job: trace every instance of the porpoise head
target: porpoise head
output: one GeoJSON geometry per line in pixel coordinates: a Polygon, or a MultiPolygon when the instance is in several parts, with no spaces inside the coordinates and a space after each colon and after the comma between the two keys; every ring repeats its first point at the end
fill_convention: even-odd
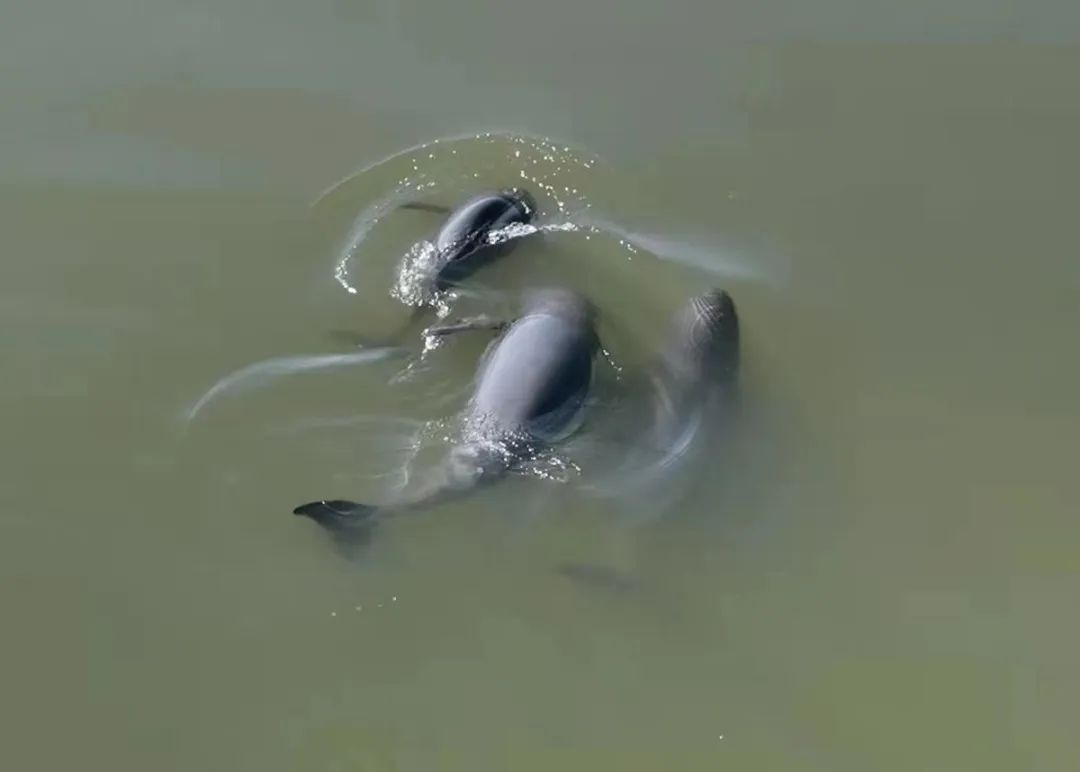
{"type": "Polygon", "coordinates": [[[683,367],[690,367],[703,376],[724,379],[734,378],[739,365],[739,329],[738,318],[734,304],[728,292],[718,289],[713,289],[688,301],[677,316],[672,349],[669,353],[677,357],[683,367]]]}
{"type": "Polygon", "coordinates": [[[513,239],[494,244],[490,238],[491,234],[516,224],[527,225],[533,220],[537,210],[535,201],[526,190],[508,189],[503,191],[481,195],[473,198],[452,213],[435,238],[440,267],[436,279],[437,288],[441,290],[465,278],[486,262],[509,249],[513,239]]]}

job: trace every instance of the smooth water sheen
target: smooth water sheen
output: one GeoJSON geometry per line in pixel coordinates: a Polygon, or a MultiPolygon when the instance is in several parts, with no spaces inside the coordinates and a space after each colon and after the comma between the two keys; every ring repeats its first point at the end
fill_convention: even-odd
{"type": "Polygon", "coordinates": [[[1080,278],[1076,218],[1080,172],[1080,12],[1075,4],[963,0],[882,5],[853,2],[526,2],[60,0],[0,3],[0,408],[5,440],[0,475],[0,766],[6,770],[343,770],[452,771],[740,770],[1066,772],[1080,768],[1078,445],[1080,278]],[[380,342],[410,314],[391,290],[413,287],[397,266],[435,233],[438,216],[396,206],[411,199],[452,205],[477,190],[513,185],[530,188],[543,210],[535,228],[513,233],[517,249],[443,302],[439,313],[512,312],[520,288],[561,281],[596,300],[605,352],[583,429],[549,458],[467,500],[387,524],[360,563],[347,563],[312,522],[289,514],[294,505],[322,496],[380,501],[444,454],[489,335],[467,332],[421,353],[420,322],[400,348],[355,349],[348,336],[380,342]],[[743,329],[743,368],[737,420],[666,474],[619,479],[643,415],[640,374],[680,301],[715,285],[733,294],[743,329]]]}

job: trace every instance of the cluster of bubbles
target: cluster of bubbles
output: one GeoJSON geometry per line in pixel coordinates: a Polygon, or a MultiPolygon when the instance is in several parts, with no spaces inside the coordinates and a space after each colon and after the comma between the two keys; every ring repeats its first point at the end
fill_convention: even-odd
{"type": "Polygon", "coordinates": [[[437,246],[428,240],[422,240],[413,244],[401,260],[394,285],[390,289],[390,295],[405,305],[414,307],[425,306],[433,306],[441,318],[450,310],[446,300],[445,293],[438,292],[429,278],[435,274],[438,265],[439,257],[437,246]]]}

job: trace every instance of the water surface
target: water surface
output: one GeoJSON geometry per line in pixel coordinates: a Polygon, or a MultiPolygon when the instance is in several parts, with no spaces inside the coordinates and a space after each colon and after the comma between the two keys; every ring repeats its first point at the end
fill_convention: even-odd
{"type": "MultiPolygon", "coordinates": [[[[853,3],[620,4],[384,3],[5,3],[0,41],[0,410],[7,439],[0,488],[1,758],[8,769],[497,770],[565,769],[1072,770],[1080,763],[1077,594],[1076,455],[1080,286],[1074,221],[1079,133],[1077,13],[1070,4],[920,3],[886,10],[853,3]],[[409,356],[360,356],[333,333],[390,331],[407,312],[388,294],[397,260],[432,229],[430,215],[379,209],[411,195],[450,202],[475,189],[513,183],[537,190],[549,230],[479,278],[476,288],[506,295],[540,280],[563,280],[595,297],[613,360],[631,374],[645,362],[669,313],[689,293],[720,284],[736,297],[744,336],[741,416],[722,452],[705,459],[662,519],[632,529],[620,504],[588,494],[572,470],[553,481],[522,477],[388,530],[367,561],[349,565],[290,507],[316,496],[374,495],[402,482],[402,462],[439,449],[441,420],[460,405],[484,338],[461,338],[402,375],[409,356]],[[600,569],[575,583],[559,565],[588,562],[633,577],[625,586],[600,569]]],[[[582,475],[622,447],[594,431],[582,475]]]]}

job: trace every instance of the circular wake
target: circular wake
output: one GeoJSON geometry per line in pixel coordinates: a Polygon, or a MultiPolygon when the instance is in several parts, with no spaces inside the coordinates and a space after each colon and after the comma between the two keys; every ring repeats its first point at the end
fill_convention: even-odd
{"type": "MultiPolygon", "coordinates": [[[[384,257],[367,250],[369,239],[402,205],[421,201],[449,208],[478,191],[520,186],[532,192],[539,209],[536,224],[513,226],[490,235],[492,245],[545,234],[571,234],[590,242],[608,242],[601,248],[624,261],[649,256],[716,277],[773,282],[781,278],[776,265],[767,268],[735,244],[689,237],[685,234],[652,233],[620,224],[610,211],[618,206],[618,192],[632,182],[623,179],[594,155],[548,139],[510,134],[484,133],[478,135],[437,140],[409,148],[360,169],[327,189],[311,205],[316,211],[341,209],[353,212],[349,226],[335,253],[333,276],[347,293],[385,292],[388,288],[365,286],[364,263],[384,257]]],[[[393,293],[401,301],[411,305],[438,302],[415,278],[424,275],[420,268],[433,259],[433,245],[426,239],[415,239],[400,246],[397,259],[401,266],[393,293]]]]}

